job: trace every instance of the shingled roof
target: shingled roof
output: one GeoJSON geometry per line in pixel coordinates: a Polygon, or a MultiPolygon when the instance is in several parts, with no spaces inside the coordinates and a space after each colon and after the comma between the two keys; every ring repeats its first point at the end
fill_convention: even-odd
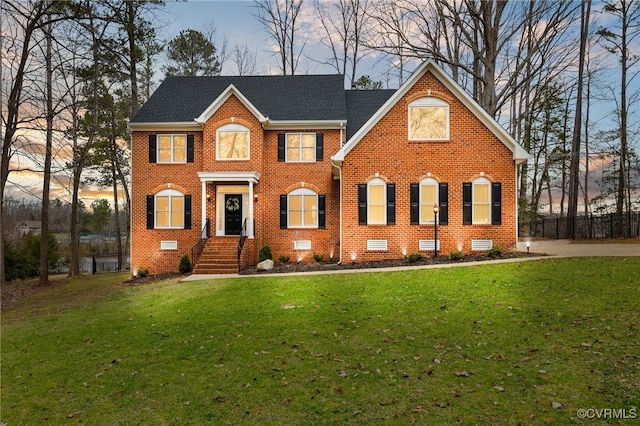
{"type": "Polygon", "coordinates": [[[347,124],[346,138],[347,140],[361,128],[395,92],[395,90],[350,90],[345,93],[346,98],[347,124]]]}
{"type": "Polygon", "coordinates": [[[260,113],[272,120],[285,120],[290,121],[305,120],[318,121],[347,119],[344,84],[344,75],[296,75],[294,76],[229,76],[167,77],[131,121],[131,124],[191,122],[206,110],[217,97],[233,84],[260,113]]]}

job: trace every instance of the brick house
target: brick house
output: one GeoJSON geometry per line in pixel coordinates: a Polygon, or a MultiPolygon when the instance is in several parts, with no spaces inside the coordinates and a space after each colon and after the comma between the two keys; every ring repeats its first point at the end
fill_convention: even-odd
{"type": "Polygon", "coordinates": [[[239,267],[256,264],[260,248],[268,244],[275,260],[287,255],[292,261],[310,261],[315,253],[328,261],[354,262],[400,258],[412,252],[432,253],[435,243],[442,253],[458,250],[468,253],[498,246],[508,250],[515,247],[517,236],[516,166],[527,158],[527,152],[435,63],[427,60],[398,90],[344,91],[344,78],[338,75],[211,77],[168,77],[129,124],[132,130],[132,273],[143,267],[153,274],[176,271],[180,257],[186,254],[193,258],[194,272],[237,272],[239,267]],[[438,239],[434,242],[434,206],[438,206],[438,239]],[[239,255],[238,242],[244,243],[239,255]]]}

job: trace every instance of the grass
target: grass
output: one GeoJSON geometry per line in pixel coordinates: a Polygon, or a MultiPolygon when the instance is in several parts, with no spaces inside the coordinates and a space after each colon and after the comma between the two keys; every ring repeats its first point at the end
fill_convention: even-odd
{"type": "Polygon", "coordinates": [[[254,277],[182,283],[166,281],[135,287],[119,285],[126,275],[104,275],[76,280],[29,297],[2,315],[1,420],[5,424],[251,424],[569,424],[594,422],[577,418],[578,409],[624,409],[627,416],[640,412],[640,318],[640,264],[637,258],[551,259],[547,260],[460,268],[317,276],[254,277]]]}

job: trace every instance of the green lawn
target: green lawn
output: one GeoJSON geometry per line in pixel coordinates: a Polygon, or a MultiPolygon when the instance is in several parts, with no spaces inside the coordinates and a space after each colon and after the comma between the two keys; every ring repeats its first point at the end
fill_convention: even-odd
{"type": "MultiPolygon", "coordinates": [[[[114,424],[394,424],[594,424],[594,420],[577,418],[579,409],[610,409],[640,419],[640,258],[553,259],[458,268],[318,276],[282,276],[189,282],[166,281],[134,287],[121,285],[125,274],[88,277],[33,295],[2,315],[1,422],[8,425],[77,424],[99,425],[114,424]]],[[[630,424],[628,419],[607,421],[630,424]]]]}

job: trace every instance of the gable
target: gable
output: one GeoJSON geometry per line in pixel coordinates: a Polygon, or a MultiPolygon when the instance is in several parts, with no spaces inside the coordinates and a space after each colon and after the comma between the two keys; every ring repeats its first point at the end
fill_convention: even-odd
{"type": "Polygon", "coordinates": [[[263,118],[266,123],[292,122],[296,123],[327,122],[346,122],[344,79],[343,75],[296,75],[294,76],[249,76],[167,77],[132,119],[130,124],[133,129],[142,129],[151,125],[163,126],[176,125],[196,125],[196,119],[204,118],[205,113],[211,113],[232,94],[239,98],[257,117],[263,118]]]}
{"type": "Polygon", "coordinates": [[[499,140],[512,152],[514,162],[519,163],[525,161],[528,157],[526,150],[521,146],[470,96],[437,65],[430,60],[422,64],[404,84],[384,102],[380,108],[352,135],[338,152],[332,157],[333,161],[339,163],[343,161],[345,157],[373,128],[413,87],[426,73],[430,73],[441,83],[499,140]]]}

